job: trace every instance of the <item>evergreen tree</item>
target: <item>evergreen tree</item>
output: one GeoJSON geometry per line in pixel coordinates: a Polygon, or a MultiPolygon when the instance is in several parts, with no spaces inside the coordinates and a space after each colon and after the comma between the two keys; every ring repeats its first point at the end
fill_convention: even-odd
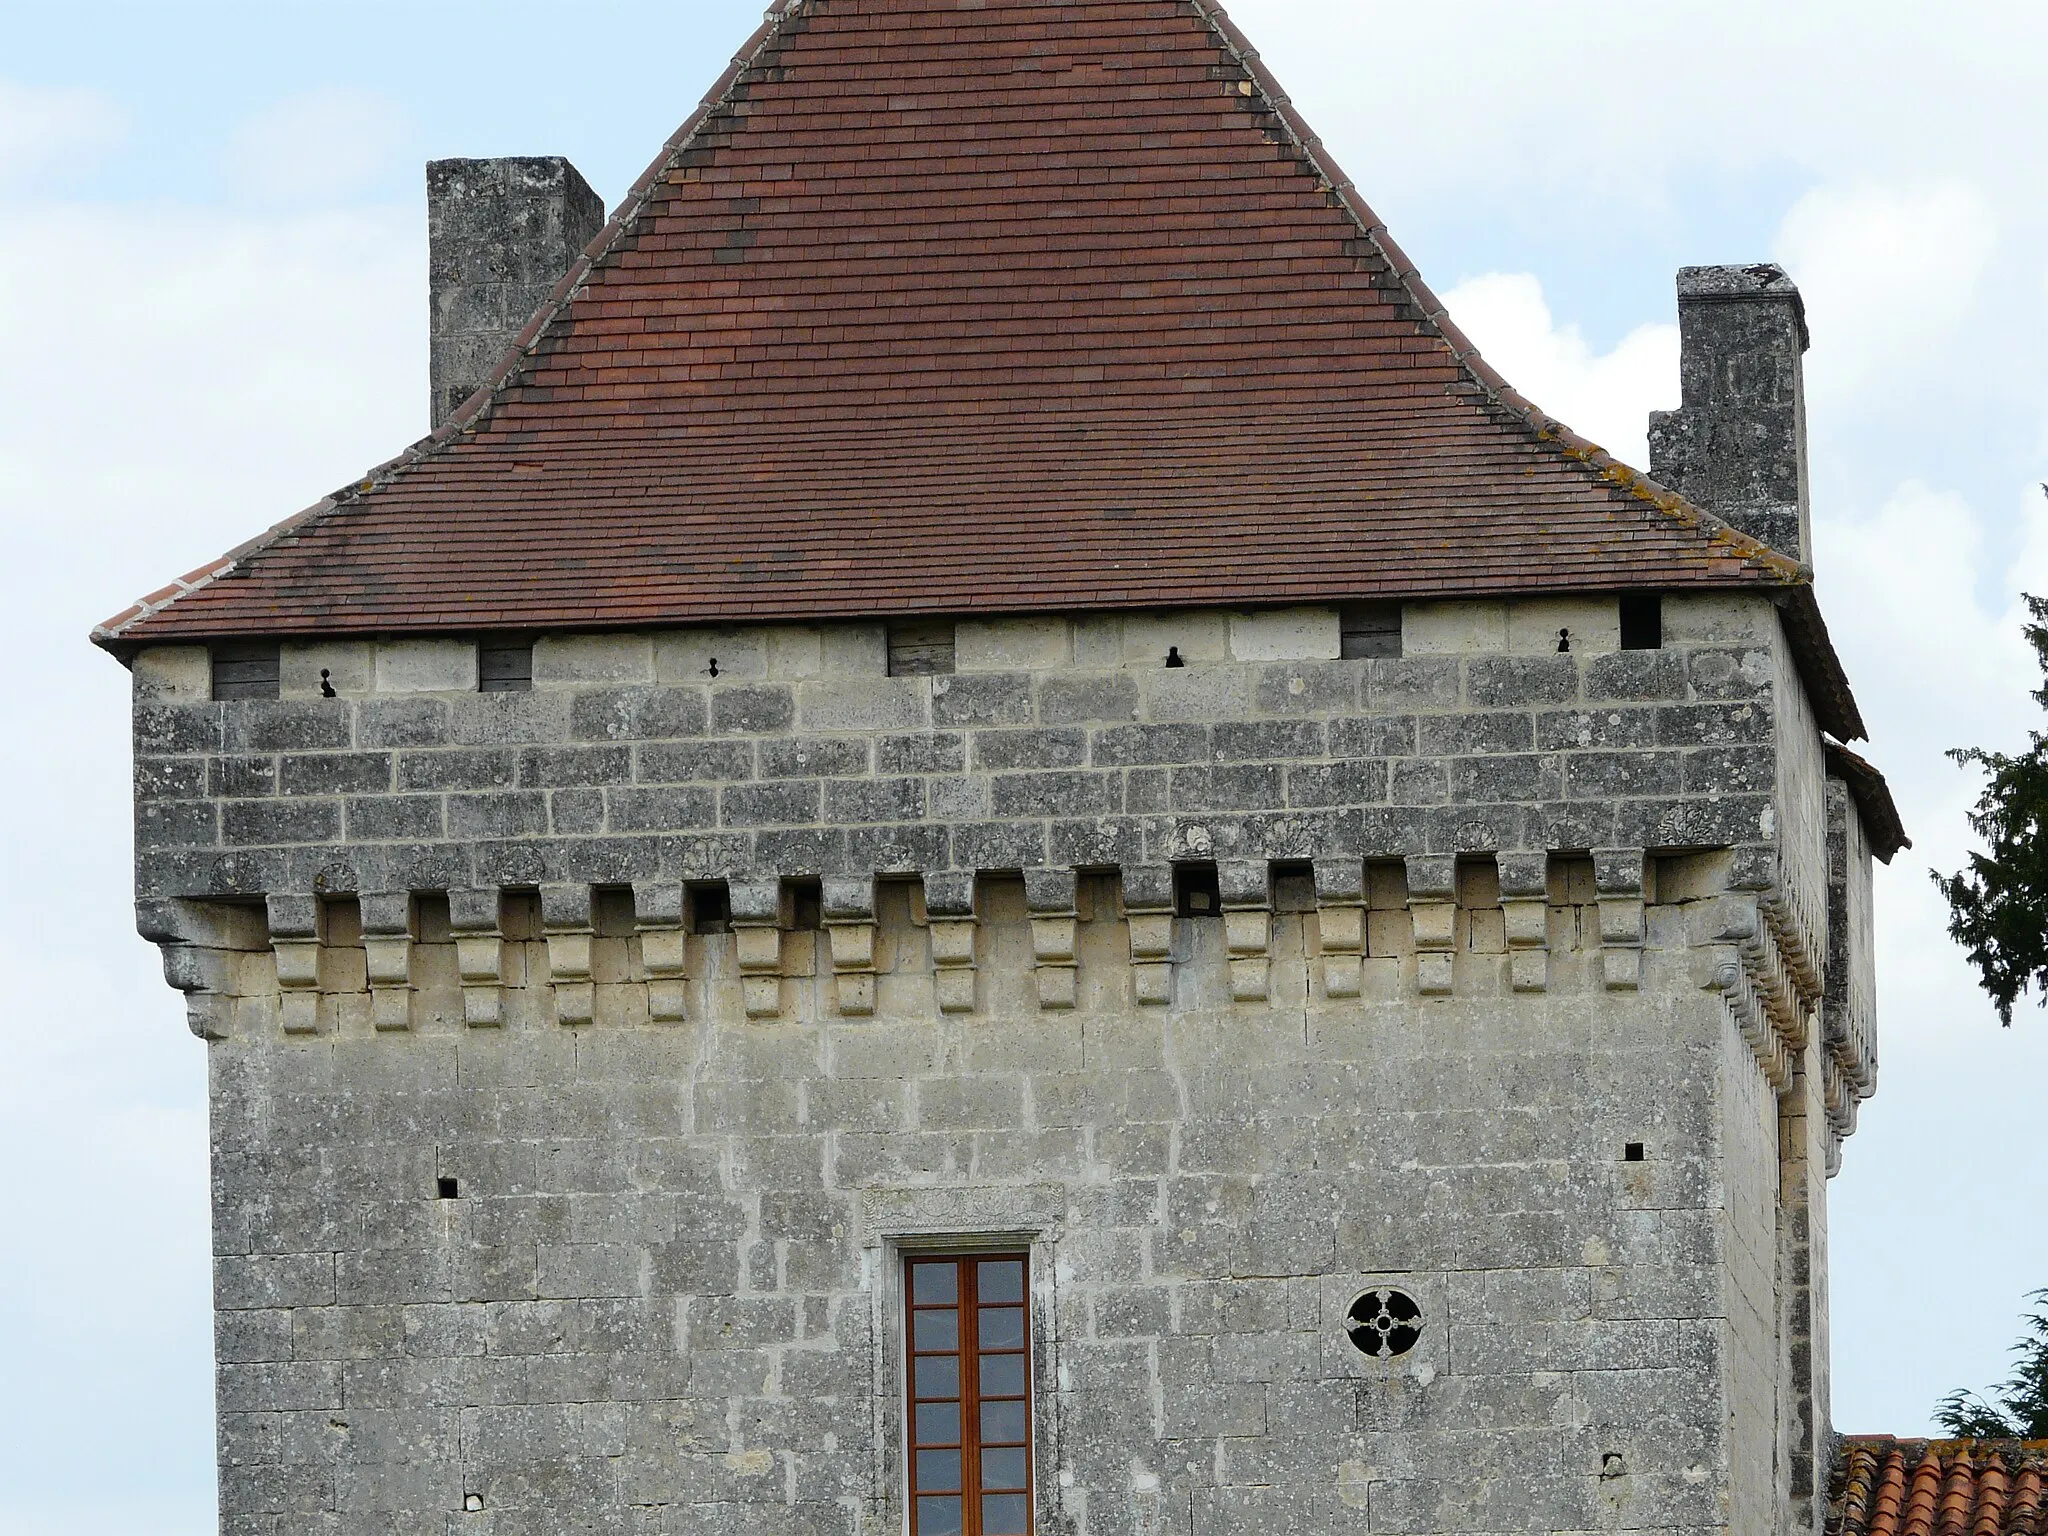
{"type": "MultiPolygon", "coordinates": [[[[1956,749],[1947,754],[1958,763],[1984,768],[1989,779],[1969,820],[1988,851],[1970,854],[1970,868],[1949,877],[1931,872],[1951,909],[1950,934],[1967,952],[2006,1026],[2010,1026],[2014,1002],[2029,987],[2048,1005],[2048,736],[2033,731],[2027,751],[2014,756],[1976,748],[1956,749]]],[[[2033,618],[2023,629],[2048,679],[2048,600],[2027,595],[2024,599],[2033,618]]],[[[2048,680],[2032,697],[2048,709],[2048,680]]]]}
{"type": "Polygon", "coordinates": [[[2012,1377],[1982,1395],[1960,1388],[1941,1401],[1934,1413],[1935,1420],[1950,1436],[2009,1439],[2048,1439],[2048,1290],[2034,1292],[2029,1299],[2038,1304],[2026,1320],[2027,1332],[2012,1350],[2020,1359],[2012,1377]]]}

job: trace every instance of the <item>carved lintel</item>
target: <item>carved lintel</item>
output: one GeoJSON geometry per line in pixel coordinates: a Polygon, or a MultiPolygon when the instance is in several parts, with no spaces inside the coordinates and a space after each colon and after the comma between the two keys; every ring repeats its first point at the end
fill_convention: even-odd
{"type": "Polygon", "coordinates": [[[686,1016],[687,935],[685,930],[686,892],[680,883],[636,882],[634,886],[635,923],[639,938],[642,968],[646,979],[649,1020],[654,1023],[681,1022],[686,1016]]]}
{"type": "Polygon", "coordinates": [[[594,933],[592,895],[588,884],[545,884],[541,889],[542,924],[548,962],[548,981],[553,990],[557,1022],[571,1028],[590,1024],[594,1013],[594,985],[591,972],[594,933]]]}
{"type": "Polygon", "coordinates": [[[359,897],[373,1025],[380,1032],[400,1032],[412,1028],[413,986],[411,964],[414,935],[414,905],[411,893],[406,891],[362,892],[359,897]]]}

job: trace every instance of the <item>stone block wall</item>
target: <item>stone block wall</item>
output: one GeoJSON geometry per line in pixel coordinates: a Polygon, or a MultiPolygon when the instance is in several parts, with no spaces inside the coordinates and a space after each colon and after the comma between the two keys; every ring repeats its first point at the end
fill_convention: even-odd
{"type": "Polygon", "coordinates": [[[213,1056],[223,1515],[228,1532],[891,1531],[901,1529],[899,1259],[922,1244],[1005,1238],[1033,1252],[1040,1525],[1074,1531],[1715,1529],[1774,1498],[1782,1349],[1777,1100],[1807,1050],[1828,901],[1789,888],[1782,840],[1785,755],[1782,643],[1767,602],[1671,599],[1664,651],[1616,651],[1596,605],[1410,611],[1406,658],[1340,661],[1324,616],[1163,616],[959,627],[955,676],[887,678],[880,628],[548,639],[530,693],[461,693],[459,647],[310,647],[338,697],[207,703],[190,653],[145,653],[136,664],[139,911],[213,1056]],[[1423,1305],[1422,1342],[1396,1361],[1359,1354],[1341,1328],[1353,1296],[1398,1285],[1423,1305]],[[1191,871],[1214,878],[1214,916],[1175,902],[1191,871]]]}

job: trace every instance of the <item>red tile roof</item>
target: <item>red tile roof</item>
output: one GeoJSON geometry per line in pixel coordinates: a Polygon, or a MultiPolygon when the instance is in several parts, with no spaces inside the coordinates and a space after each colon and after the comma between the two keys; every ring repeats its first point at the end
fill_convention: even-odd
{"type": "Polygon", "coordinates": [[[1824,745],[1828,773],[1844,780],[1855,803],[1873,854],[1882,863],[1889,864],[1898,851],[1913,847],[1885,778],[1874,765],[1837,742],[1827,741],[1824,745]]]}
{"type": "Polygon", "coordinates": [[[2048,1441],[1904,1440],[1875,1436],[1846,1438],[1837,1461],[1827,1526],[1828,1536],[2048,1536],[2048,1441]]]}
{"type": "Polygon", "coordinates": [[[110,620],[95,637],[112,646],[224,636],[614,626],[1661,587],[1773,586],[1810,614],[1823,715],[1840,736],[1862,733],[1811,604],[1803,570],[1610,458],[1528,404],[1485,365],[1226,22],[1192,0],[786,0],[528,327],[501,378],[430,439],[277,529],[110,620]]]}

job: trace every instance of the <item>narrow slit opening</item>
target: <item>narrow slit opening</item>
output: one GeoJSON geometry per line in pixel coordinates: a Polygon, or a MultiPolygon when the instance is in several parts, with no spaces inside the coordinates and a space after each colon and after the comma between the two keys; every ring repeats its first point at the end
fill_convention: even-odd
{"type": "Polygon", "coordinates": [[[731,914],[729,888],[724,881],[693,886],[689,890],[690,931],[699,934],[722,934],[731,930],[731,914]]]}
{"type": "Polygon", "coordinates": [[[1619,601],[1620,634],[1621,646],[1623,650],[1657,650],[1662,648],[1661,596],[1655,593],[1623,594],[1619,601]]]}
{"type": "Polygon", "coordinates": [[[1220,885],[1216,866],[1213,862],[1179,863],[1174,868],[1175,913],[1184,918],[1217,917],[1221,915],[1220,885]]]}
{"type": "Polygon", "coordinates": [[[822,930],[822,886],[818,880],[799,880],[790,882],[784,887],[789,930],[799,932],[814,932],[822,930]]]}

